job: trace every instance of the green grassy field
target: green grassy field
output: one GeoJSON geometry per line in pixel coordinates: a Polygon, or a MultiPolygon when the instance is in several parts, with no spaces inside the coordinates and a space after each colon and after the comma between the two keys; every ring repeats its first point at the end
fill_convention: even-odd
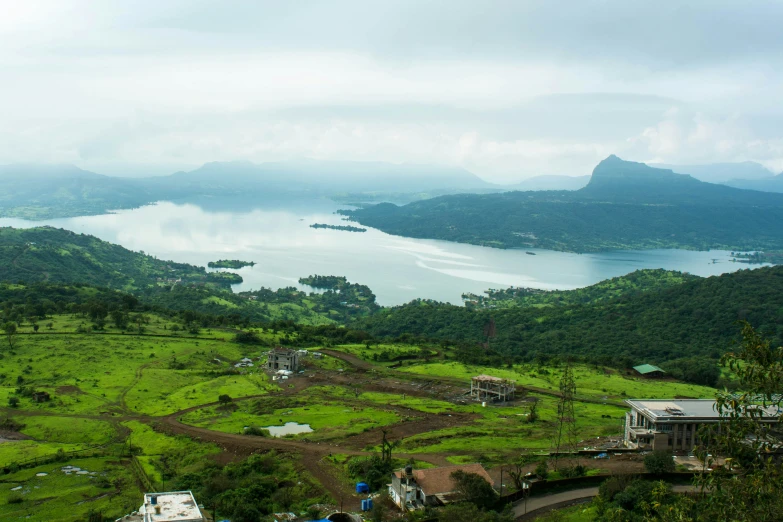
{"type": "Polygon", "coordinates": [[[138,509],[141,504],[142,492],[137,488],[135,480],[127,465],[114,458],[88,458],[71,460],[66,463],[54,463],[23,470],[4,476],[0,488],[0,520],[41,522],[60,521],[82,521],[89,510],[106,513],[128,513],[138,509]],[[77,467],[88,472],[87,474],[65,473],[62,468],[67,465],[77,467]]]}
{"type": "Polygon", "coordinates": [[[181,419],[185,423],[229,433],[242,433],[245,427],[256,427],[277,426],[292,422],[309,425],[314,431],[310,433],[288,436],[296,438],[306,438],[310,440],[328,440],[337,439],[373,428],[398,422],[401,418],[396,413],[373,407],[364,407],[336,400],[321,400],[311,402],[304,399],[276,399],[272,400],[258,399],[239,403],[236,411],[222,410],[218,407],[203,408],[184,415],[181,419]]]}
{"type": "MultiPolygon", "coordinates": [[[[264,346],[233,343],[234,331],[202,329],[196,337],[165,318],[147,313],[141,321],[144,333],[123,333],[107,325],[105,332],[75,333],[85,328],[86,320],[77,314],[61,314],[41,322],[37,333],[24,324],[13,345],[0,352],[0,417],[24,426],[15,429],[30,439],[0,442],[0,465],[12,471],[0,480],[0,520],[72,520],[52,515],[62,509],[77,520],[93,509],[116,517],[138,508],[141,497],[129,464],[131,451],[148,478],[159,488],[176,473],[185,474],[221,450],[216,446],[156,431],[157,418],[194,407],[179,418],[183,423],[227,433],[242,433],[245,427],[276,426],[290,422],[309,425],[315,431],[291,437],[339,445],[344,438],[403,421],[434,422],[434,428],[405,437],[395,451],[410,454],[440,454],[452,463],[483,462],[490,465],[502,463],[522,452],[544,453],[552,447],[557,399],[544,391],[557,391],[561,368],[527,365],[499,368],[468,366],[446,360],[432,348],[397,344],[355,344],[333,347],[375,365],[374,370],[365,373],[334,357],[303,358],[306,374],[339,381],[274,381],[262,371],[264,346]],[[512,406],[497,406],[462,400],[460,394],[445,396],[368,391],[363,385],[377,378],[397,382],[401,388],[434,377],[445,377],[452,389],[468,389],[470,377],[484,372],[542,390],[523,393],[512,406]],[[59,468],[70,464],[97,472],[93,475],[67,475],[59,468]],[[64,457],[64,461],[37,466],[41,459],[54,457],[58,452],[89,451],[64,457]],[[529,399],[537,399],[539,420],[528,423],[529,399]],[[48,391],[53,399],[37,404],[30,396],[32,391],[48,391]],[[214,406],[221,394],[237,399],[231,408],[214,406]],[[233,365],[246,356],[254,361],[254,367],[238,369],[233,365]],[[19,469],[15,464],[32,459],[34,468],[19,469]],[[12,396],[20,400],[15,408],[8,404],[12,396]],[[400,359],[404,364],[397,369],[388,367],[400,359]],[[453,414],[460,422],[446,420],[453,414]]],[[[583,440],[620,435],[626,408],[617,405],[623,398],[713,397],[713,389],[669,381],[646,380],[604,368],[580,365],[575,368],[577,397],[588,400],[575,403],[578,432],[583,440]]],[[[286,333],[255,330],[266,346],[281,341],[286,333]]],[[[377,451],[375,438],[367,449],[377,451]]],[[[338,468],[347,462],[332,462],[338,468]]]]}
{"type": "MultiPolygon", "coordinates": [[[[716,390],[708,387],[677,382],[649,379],[636,376],[623,374],[616,370],[605,368],[595,368],[583,365],[579,365],[574,368],[574,376],[576,383],[578,396],[594,399],[607,398],[617,400],[627,398],[644,398],[648,399],[680,397],[701,398],[713,398],[716,390]]],[[[400,367],[400,371],[420,375],[429,375],[459,379],[468,382],[473,375],[486,374],[511,380],[522,386],[530,386],[548,390],[557,391],[562,373],[562,369],[549,367],[541,368],[534,365],[517,365],[512,368],[495,368],[467,365],[455,362],[435,362],[400,367]]]]}

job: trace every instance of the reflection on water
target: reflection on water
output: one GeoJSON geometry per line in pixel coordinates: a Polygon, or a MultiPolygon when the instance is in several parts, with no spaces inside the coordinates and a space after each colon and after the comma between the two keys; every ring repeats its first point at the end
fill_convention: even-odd
{"type": "Polygon", "coordinates": [[[700,252],[679,250],[578,254],[539,250],[532,257],[521,250],[502,250],[442,241],[409,239],[389,235],[374,229],[359,233],[309,228],[311,223],[342,224],[342,217],[333,213],[340,207],[327,200],[261,201],[253,199],[210,198],[206,200],[187,203],[163,202],[137,209],[120,211],[114,214],[32,222],[15,219],[0,219],[0,226],[26,227],[48,225],[90,234],[133,250],[142,250],[159,258],[205,266],[208,262],[223,258],[253,261],[258,264],[237,270],[245,280],[236,290],[294,286],[311,291],[298,284],[298,278],[313,274],[346,276],[350,281],[369,285],[382,305],[402,304],[416,298],[427,298],[459,304],[464,292],[480,293],[490,287],[524,286],[545,289],[571,289],[585,286],[643,268],[661,268],[685,271],[704,276],[714,275],[747,267],[730,261],[729,251],[700,252]]]}
{"type": "Polygon", "coordinates": [[[268,430],[273,437],[281,437],[287,435],[289,435],[314,432],[313,431],[309,424],[299,424],[295,422],[288,422],[281,426],[266,426],[262,428],[268,430]]]}

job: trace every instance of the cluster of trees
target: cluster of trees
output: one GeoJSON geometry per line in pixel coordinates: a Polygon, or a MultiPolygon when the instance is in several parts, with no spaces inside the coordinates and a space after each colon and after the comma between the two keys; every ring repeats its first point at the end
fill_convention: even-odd
{"type": "Polygon", "coordinates": [[[332,225],[316,223],[310,225],[310,228],[321,229],[328,229],[341,231],[356,232],[365,232],[368,230],[365,228],[358,227],[347,225],[332,225]]]}
{"type": "Polygon", "coordinates": [[[698,276],[678,271],[669,271],[662,269],[641,269],[625,275],[606,280],[584,288],[564,291],[560,290],[544,290],[532,288],[489,289],[482,295],[467,293],[462,296],[467,308],[502,308],[512,306],[560,306],[584,304],[593,304],[613,298],[649,291],[658,291],[690,281],[700,280],[698,276]]]}
{"type": "Polygon", "coordinates": [[[254,266],[255,262],[249,262],[238,260],[222,260],[222,259],[214,262],[210,261],[207,266],[210,268],[221,268],[238,269],[242,268],[246,266],[254,266]]]}
{"type": "Polygon", "coordinates": [[[237,522],[258,522],[262,517],[275,512],[307,512],[311,506],[326,501],[319,489],[299,474],[290,460],[273,452],[263,454],[255,454],[243,461],[221,467],[207,458],[197,470],[182,473],[174,480],[173,487],[177,490],[191,490],[207,510],[237,522]]]}
{"type": "Polygon", "coordinates": [[[774,343],[783,342],[783,324],[780,319],[783,308],[783,266],[740,271],[716,277],[696,279],[656,291],[626,293],[594,303],[541,307],[509,307],[491,310],[473,310],[427,300],[417,300],[405,305],[384,309],[354,325],[380,338],[422,338],[452,340],[475,347],[463,353],[472,360],[491,359],[531,361],[556,355],[578,355],[602,365],[624,367],[645,363],[659,364],[678,359],[680,364],[670,364],[669,369],[682,378],[701,383],[712,383],[716,377],[715,370],[706,367],[716,365],[719,358],[739,337],[736,327],[737,320],[747,320],[774,343]],[[485,326],[494,320],[496,336],[489,340],[489,351],[478,346],[486,341],[485,326]]]}

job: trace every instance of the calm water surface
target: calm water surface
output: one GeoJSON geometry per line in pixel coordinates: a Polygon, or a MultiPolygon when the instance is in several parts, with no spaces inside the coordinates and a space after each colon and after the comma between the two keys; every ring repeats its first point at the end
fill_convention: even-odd
{"type": "Polygon", "coordinates": [[[459,304],[463,292],[480,293],[489,288],[520,286],[548,289],[571,289],[585,286],[643,268],[661,268],[685,271],[702,276],[716,275],[748,266],[730,262],[729,251],[700,252],[680,250],[626,251],[594,254],[577,254],[540,250],[531,255],[519,250],[502,250],[435,240],[408,239],[389,235],[374,229],[358,233],[309,228],[311,223],[346,224],[333,212],[340,207],[327,200],[303,201],[266,201],[204,200],[193,203],[162,202],[151,206],[104,215],[31,222],[15,219],[0,219],[0,226],[24,227],[49,225],[87,234],[165,259],[205,266],[208,262],[223,258],[255,261],[257,265],[238,270],[245,282],[235,287],[236,291],[270,287],[298,286],[297,278],[311,274],[344,275],[352,282],[367,284],[376,294],[381,305],[401,304],[416,298],[427,298],[459,304]]]}

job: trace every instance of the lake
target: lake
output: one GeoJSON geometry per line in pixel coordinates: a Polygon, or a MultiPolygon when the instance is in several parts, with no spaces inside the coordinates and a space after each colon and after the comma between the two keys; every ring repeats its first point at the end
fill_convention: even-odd
{"type": "Polygon", "coordinates": [[[623,251],[589,254],[578,254],[541,250],[532,255],[520,250],[503,250],[436,240],[410,239],[394,236],[372,229],[362,233],[310,228],[313,223],[346,224],[335,212],[340,206],[328,200],[267,200],[205,199],[188,203],[163,202],[132,210],[123,210],[110,214],[33,222],[8,218],[0,219],[0,226],[25,227],[47,225],[93,235],[132,250],[143,251],[159,258],[203,266],[219,259],[237,259],[257,262],[255,266],[236,270],[244,279],[244,283],[235,286],[236,291],[291,286],[312,290],[298,284],[298,278],[312,274],[347,276],[349,281],[368,285],[377,294],[379,305],[397,305],[419,297],[461,304],[461,294],[467,292],[480,293],[489,288],[520,286],[544,289],[571,289],[586,286],[642,268],[660,268],[683,271],[702,276],[715,275],[749,267],[744,264],[730,262],[730,252],[673,250],[623,251]]]}

